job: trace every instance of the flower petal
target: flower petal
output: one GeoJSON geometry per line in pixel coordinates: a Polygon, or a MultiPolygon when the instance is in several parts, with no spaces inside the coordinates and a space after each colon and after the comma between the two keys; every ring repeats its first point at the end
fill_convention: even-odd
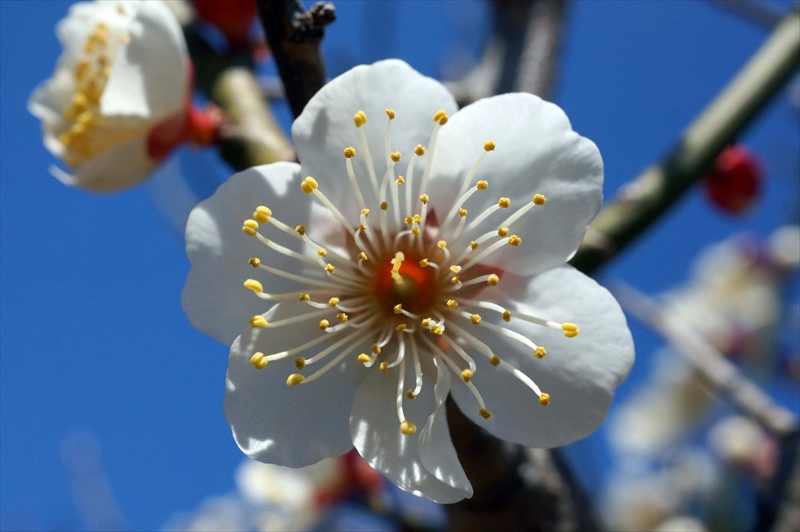
{"type": "MultiPolygon", "coordinates": [[[[380,472],[400,488],[413,494],[426,497],[438,503],[452,503],[471,496],[472,491],[453,487],[440,481],[424,467],[418,452],[418,435],[405,435],[401,433],[396,410],[398,368],[384,373],[373,367],[356,392],[350,424],[351,437],[354,445],[370,466],[380,472]]],[[[404,411],[408,420],[420,425],[434,410],[435,404],[432,394],[424,392],[414,400],[404,400],[404,411]]],[[[442,450],[441,457],[448,457],[455,452],[449,439],[437,438],[436,444],[448,448],[442,450]]],[[[441,471],[442,478],[458,478],[459,471],[441,471]]],[[[405,383],[413,382],[413,371],[407,363],[405,383]]],[[[427,458],[433,460],[437,458],[432,449],[426,448],[427,458]]],[[[442,469],[449,464],[443,462],[442,469]]]]}
{"type": "MultiPolygon", "coordinates": [[[[268,265],[287,271],[297,270],[297,261],[267,248],[257,240],[244,234],[241,229],[243,221],[250,218],[259,205],[273,206],[275,217],[293,227],[307,219],[309,200],[297,187],[300,176],[300,166],[294,163],[276,163],[252,168],[233,176],[217,190],[213,196],[199,204],[191,213],[186,228],[186,244],[187,254],[192,265],[182,296],[183,307],[193,325],[201,331],[229,346],[251,316],[261,313],[270,306],[269,302],[261,300],[243,286],[245,279],[254,278],[261,282],[265,292],[290,292],[292,283],[274,275],[254,269],[248,262],[249,257],[268,258],[268,265]]],[[[299,250],[302,244],[295,239],[284,235],[269,224],[259,231],[287,247],[299,250]]]]}
{"type": "Polygon", "coordinates": [[[146,179],[157,166],[157,162],[149,157],[146,150],[146,139],[142,136],[137,136],[131,140],[118,144],[103,151],[85,163],[74,168],[74,177],[73,184],[82,188],[98,192],[107,192],[124,189],[137,184],[146,179]]]}
{"type": "Polygon", "coordinates": [[[432,166],[431,201],[442,220],[453,204],[457,191],[488,140],[496,141],[496,149],[487,154],[471,184],[483,179],[489,182],[488,191],[476,193],[464,206],[469,212],[468,222],[503,197],[511,197],[511,207],[494,214],[471,234],[464,234],[467,239],[497,228],[507,217],[531,200],[534,194],[544,194],[548,200],[545,205],[535,207],[511,226],[511,233],[522,237],[522,244],[518,247],[505,246],[490,256],[485,263],[519,275],[532,275],[563,264],[575,253],[589,224],[602,206],[603,163],[595,143],[573,132],[568,118],[560,108],[533,95],[520,93],[501,95],[481,100],[462,109],[443,127],[439,136],[432,166]]]}
{"type": "MultiPolygon", "coordinates": [[[[233,344],[230,351],[224,411],[235,439],[241,450],[251,458],[264,462],[293,467],[299,467],[315,463],[325,458],[344,454],[352,448],[348,427],[351,406],[357,385],[366,370],[356,362],[357,353],[345,359],[315,381],[290,387],[286,383],[287,377],[297,371],[292,361],[299,356],[309,357],[348,334],[348,330],[334,335],[319,330],[315,321],[304,321],[296,324],[273,328],[247,329],[233,344]],[[322,335],[328,335],[332,339],[294,356],[270,362],[263,370],[257,370],[251,365],[250,358],[256,351],[268,355],[290,349],[322,335]]],[[[286,301],[278,304],[265,314],[267,321],[276,321],[308,313],[310,307],[299,301],[286,301]]],[[[334,351],[314,366],[322,367],[336,356],[334,351]]],[[[367,341],[363,350],[369,350],[367,341]]]]}
{"type": "MultiPolygon", "coordinates": [[[[565,339],[562,332],[513,318],[507,326],[547,349],[547,355],[541,359],[535,358],[528,347],[484,327],[464,326],[503,359],[524,373],[551,397],[549,406],[541,406],[534,392],[504,369],[491,366],[483,356],[477,357],[478,369],[472,380],[483,396],[493,418],[486,421],[480,419],[472,396],[464,386],[453,387],[452,394],[463,413],[500,438],[527,446],[547,448],[564,445],[589,435],[603,422],[614,395],[614,391],[625,379],[634,361],[634,346],[623,313],[613,296],[593,280],[568,265],[528,279],[507,275],[496,288],[503,288],[494,300],[510,309],[554,321],[575,322],[580,328],[580,336],[565,339]]],[[[487,320],[494,321],[488,310],[481,314],[487,320]]]]}
{"type": "Polygon", "coordinates": [[[437,372],[437,380],[434,390],[436,408],[429,418],[419,437],[417,449],[422,465],[439,480],[447,485],[467,492],[466,497],[471,497],[473,493],[471,485],[461,465],[452,443],[447,419],[445,403],[451,388],[449,368],[437,355],[434,360],[437,372]]]}
{"type": "Polygon", "coordinates": [[[163,2],[148,2],[135,3],[136,13],[128,28],[131,40],[119,48],[112,66],[112,72],[101,99],[101,112],[105,115],[139,116],[156,120],[182,109],[188,95],[188,54],[180,25],[171,11],[163,2]]]}
{"type": "MultiPolygon", "coordinates": [[[[316,93],[292,126],[292,134],[304,172],[318,179],[321,188],[347,216],[352,215],[355,224],[358,207],[347,177],[343,148],[353,146],[358,154],[353,160],[355,172],[361,189],[368,203],[374,200],[358,131],[354,123],[354,114],[360,110],[367,114],[367,122],[363,127],[378,180],[382,178],[386,169],[384,139],[388,119],[384,111],[388,108],[395,109],[396,117],[392,122],[391,151],[401,151],[403,159],[397,168],[399,174],[405,175],[406,164],[418,143],[426,147],[434,125],[433,114],[442,108],[452,115],[458,108],[451,94],[437,81],[422,75],[401,60],[385,60],[366,66],[358,66],[331,81],[316,93]]],[[[423,159],[417,167],[425,165],[423,159]]]]}

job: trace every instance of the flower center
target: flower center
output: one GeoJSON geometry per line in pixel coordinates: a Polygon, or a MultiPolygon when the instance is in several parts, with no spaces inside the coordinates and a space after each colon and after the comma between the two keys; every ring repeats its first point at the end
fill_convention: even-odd
{"type": "Polygon", "coordinates": [[[467,201],[475,194],[488,190],[488,181],[472,182],[484,157],[496,148],[494,141],[487,141],[456,196],[456,201],[440,225],[428,216],[427,184],[438,131],[449,119],[444,111],[437,112],[428,150],[420,145],[415,148],[404,178],[395,174],[395,166],[401,159],[401,152],[391,152],[391,125],[396,112],[386,109],[389,119],[384,140],[386,173],[378,179],[363,129],[367,116],[360,110],[354,118],[364,156],[373,200],[379,209],[370,210],[351,163],[357,152],[352,146],[344,149],[347,174],[361,210],[357,223],[347,219],[323,192],[315,178],[307,176],[300,185],[305,194],[312,195],[352,234],[354,250],[360,250],[355,258],[320,247],[304,224],[293,229],[275,218],[268,207],[258,207],[252,219],[244,221],[243,232],[256,238],[272,249],[313,267],[309,276],[283,271],[252,257],[249,264],[268,272],[312,287],[308,291],[267,295],[258,281],[249,278],[244,285],[265,300],[301,299],[315,311],[269,323],[262,314],[251,318],[252,327],[278,327],[309,320],[326,333],[282,353],[253,353],[250,364],[261,370],[269,363],[302,353],[326,341],[334,343],[309,358],[297,357],[294,364],[301,371],[341,349],[333,359],[311,375],[291,374],[286,381],[289,386],[307,384],[319,378],[365,343],[373,344],[368,353],[353,354],[367,369],[376,364],[384,373],[399,366],[397,385],[397,414],[402,434],[414,434],[417,426],[404,416],[403,399],[413,400],[422,392],[424,381],[420,351],[443,361],[438,366],[448,368],[461,377],[478,404],[480,417],[492,418],[473,380],[478,369],[472,354],[485,356],[492,367],[509,373],[529,387],[546,407],[550,395],[541,391],[531,378],[501,358],[467,329],[479,326],[524,345],[536,359],[544,357],[547,351],[525,336],[481,316],[480,312],[493,313],[506,323],[515,318],[562,331],[569,338],[579,335],[578,327],[571,323],[560,323],[510,310],[497,304],[475,298],[482,289],[497,286],[503,271],[483,264],[484,260],[505,246],[519,247],[523,240],[509,229],[532,208],[545,205],[546,199],[540,194],[489,230],[477,236],[494,213],[510,208],[510,198],[502,197],[467,224],[467,201]],[[269,224],[303,242],[315,255],[299,253],[274,242],[259,232],[260,224],[269,224]],[[428,152],[418,189],[418,201],[412,200],[416,160],[428,152]],[[404,392],[406,359],[412,359],[416,385],[404,392]]]}

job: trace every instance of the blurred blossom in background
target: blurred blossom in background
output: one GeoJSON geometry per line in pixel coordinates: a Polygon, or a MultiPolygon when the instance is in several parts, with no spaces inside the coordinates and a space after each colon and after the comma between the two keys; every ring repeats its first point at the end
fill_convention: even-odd
{"type": "MultiPolygon", "coordinates": [[[[137,11],[97,14],[78,37],[55,36],[59,21],[75,11],[70,1],[0,1],[0,273],[0,530],[433,530],[446,528],[445,508],[398,490],[353,453],[298,470],[244,461],[222,413],[228,348],[198,333],[186,319],[179,298],[189,267],[184,250],[184,228],[191,209],[234,173],[228,155],[251,139],[250,123],[277,124],[268,134],[275,151],[260,156],[282,161],[294,157],[286,136],[293,120],[252,3],[200,1],[148,5],[144,12],[159,12],[148,31],[166,27],[171,47],[152,52],[156,39],[141,42],[143,57],[167,68],[171,84],[160,108],[133,74],[116,83],[127,67],[115,47],[135,46],[137,11]],[[205,47],[239,67],[251,68],[272,114],[222,119],[206,86],[209,65],[189,67],[186,49],[205,47]],[[78,46],[106,23],[109,71],[97,70],[96,85],[81,87],[74,73],[86,51],[78,46]],[[81,144],[92,124],[103,128],[99,140],[81,144]],[[80,189],[116,189],[140,183],[123,191],[100,195],[80,189]],[[128,142],[139,154],[111,155],[128,142]],[[101,171],[85,173],[91,164],[110,158],[101,171]],[[116,175],[125,179],[113,185],[96,177],[116,175]],[[86,148],[77,159],[68,145],[86,148]]],[[[781,498],[768,490],[787,469],[779,429],[796,422],[800,409],[800,79],[796,75],[719,158],[704,180],[642,237],[593,277],[622,297],[636,345],[637,364],[618,391],[606,423],[591,436],[564,448],[564,456],[608,530],[753,530],[766,503],[781,498]],[[750,396],[709,381],[707,368],[723,368],[750,396]],[[680,330],[704,355],[695,359],[674,333],[680,330]]],[[[597,143],[604,160],[606,202],[671,147],[682,131],[760,47],[778,19],[795,6],[791,1],[593,2],[576,0],[565,8],[558,65],[541,85],[568,116],[574,130],[597,143]]],[[[520,87],[506,67],[525,59],[524,16],[512,16],[506,1],[419,2],[389,0],[336,2],[337,21],[327,27],[322,45],[329,80],[354,66],[394,57],[445,83],[460,103],[520,87]]]]}

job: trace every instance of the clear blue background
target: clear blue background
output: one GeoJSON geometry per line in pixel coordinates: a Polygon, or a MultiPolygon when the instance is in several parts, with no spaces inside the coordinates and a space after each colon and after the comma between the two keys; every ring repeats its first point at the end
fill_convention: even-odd
{"type": "MultiPolygon", "coordinates": [[[[69,6],[64,1],[0,1],[0,181],[2,227],[0,373],[0,522],[4,528],[81,528],[81,520],[72,501],[59,449],[66,436],[87,429],[100,442],[106,475],[131,529],[158,530],[175,512],[192,510],[207,496],[233,490],[233,470],[242,461],[222,412],[227,348],[193,330],[180,306],[180,295],[188,268],[181,237],[150,202],[153,186],[102,196],[65,187],[47,173],[55,159],[42,147],[39,122],[25,111],[31,89],[50,75],[61,50],[52,30],[69,6]]],[[[597,142],[606,163],[606,198],[668,149],[680,133],[763,42],[768,32],[702,2],[678,1],[573,1],[556,98],[577,131],[597,142]]],[[[763,158],[768,172],[762,201],[748,215],[733,219],[712,209],[700,194],[692,194],[605,272],[653,294],[681,282],[699,249],[745,228],[763,236],[788,218],[797,194],[798,119],[781,94],[749,128],[742,140],[763,158]]],[[[388,57],[401,57],[423,73],[438,77],[456,50],[476,54],[487,35],[488,5],[474,2],[337,2],[339,18],[329,29],[324,44],[331,76],[353,65],[388,57]]],[[[585,454],[577,468],[594,493],[607,466],[602,434],[575,445],[585,454]]],[[[633,374],[619,392],[625,398],[646,372],[656,338],[633,323],[639,358],[633,374]]]]}

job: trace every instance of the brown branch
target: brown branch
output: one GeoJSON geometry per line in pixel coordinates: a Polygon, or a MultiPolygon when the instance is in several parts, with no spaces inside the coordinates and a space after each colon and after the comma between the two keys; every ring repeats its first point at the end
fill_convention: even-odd
{"type": "Polygon", "coordinates": [[[532,5],[527,25],[524,44],[518,64],[514,86],[514,91],[529,92],[547,100],[551,100],[557,77],[558,67],[558,59],[561,47],[561,41],[568,5],[567,0],[535,0],[532,5]]]}
{"type": "Polygon", "coordinates": [[[690,189],[708,170],[719,153],[739,135],[800,66],[800,13],[795,12],[787,16],[758,51],[720,94],[688,128],[672,151],[660,162],[647,169],[637,178],[623,188],[619,196],[597,216],[571,264],[585,273],[590,273],[607,262],[652,225],[690,189]]]}
{"type": "Polygon", "coordinates": [[[285,93],[294,117],[299,116],[308,101],[325,83],[325,67],[319,45],[324,35],[324,27],[334,21],[336,17],[334,5],[328,2],[317,2],[306,12],[299,0],[255,0],[269,45],[285,88],[285,93]]]}

